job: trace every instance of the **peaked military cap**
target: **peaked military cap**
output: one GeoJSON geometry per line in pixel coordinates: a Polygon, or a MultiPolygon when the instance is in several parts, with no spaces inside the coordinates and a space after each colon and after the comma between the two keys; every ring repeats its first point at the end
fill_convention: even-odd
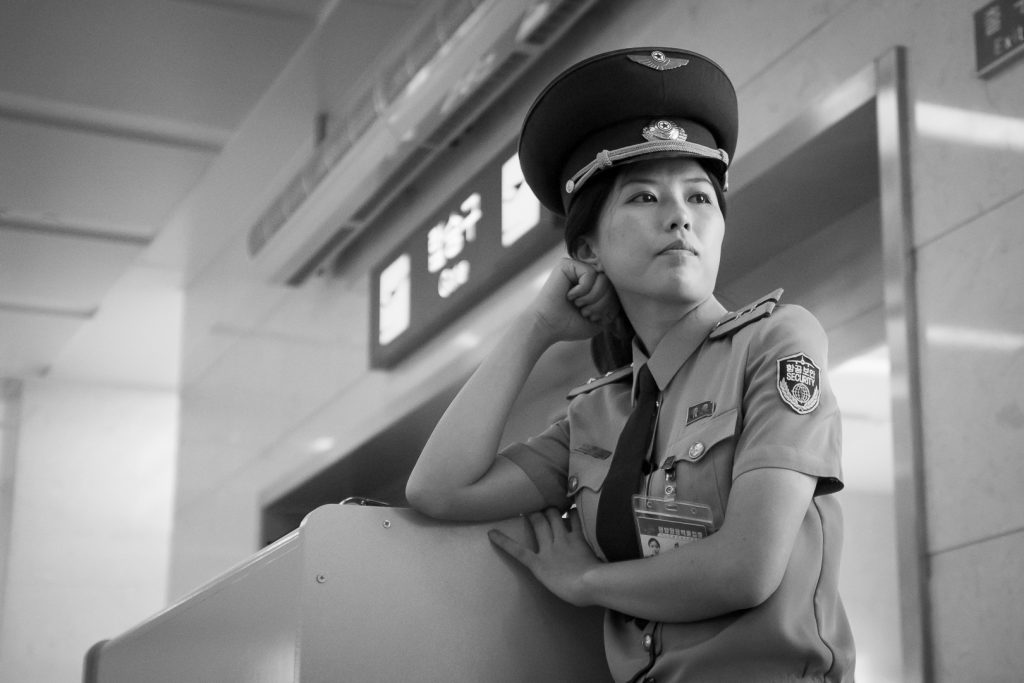
{"type": "Polygon", "coordinates": [[[603,53],[576,64],[555,78],[536,99],[525,118],[519,141],[519,157],[525,179],[543,205],[557,214],[565,215],[575,195],[593,174],[609,167],[650,158],[677,156],[705,159],[724,188],[728,166],[737,145],[738,111],[735,89],[724,71],[714,62],[695,52],[667,47],[639,47],[603,53]]]}

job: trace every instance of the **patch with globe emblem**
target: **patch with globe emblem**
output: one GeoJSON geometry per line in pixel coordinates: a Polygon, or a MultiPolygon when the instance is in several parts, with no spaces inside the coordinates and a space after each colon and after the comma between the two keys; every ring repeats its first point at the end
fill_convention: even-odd
{"type": "Polygon", "coordinates": [[[820,392],[820,371],[818,367],[809,357],[802,353],[792,355],[777,360],[777,388],[783,401],[799,414],[807,414],[813,411],[819,404],[820,392]]]}

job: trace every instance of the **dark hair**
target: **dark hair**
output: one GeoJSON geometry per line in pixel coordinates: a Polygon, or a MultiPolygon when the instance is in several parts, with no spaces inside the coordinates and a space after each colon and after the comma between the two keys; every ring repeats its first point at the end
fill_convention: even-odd
{"type": "MultiPolygon", "coordinates": [[[[598,173],[591,177],[576,196],[567,213],[564,228],[564,239],[568,255],[575,257],[581,240],[595,230],[608,197],[624,165],[620,165],[598,173]]],[[[623,311],[616,319],[590,340],[591,358],[599,372],[605,373],[632,363],[632,340],[635,334],[634,328],[623,311]]],[[[705,169],[712,184],[723,219],[726,215],[726,203],[723,189],[715,174],[698,159],[698,163],[705,169]]]]}

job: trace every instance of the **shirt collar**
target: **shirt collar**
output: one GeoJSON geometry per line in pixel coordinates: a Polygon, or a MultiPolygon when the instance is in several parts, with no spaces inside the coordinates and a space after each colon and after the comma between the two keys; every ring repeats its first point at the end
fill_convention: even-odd
{"type": "Polygon", "coordinates": [[[670,329],[661,340],[649,358],[634,340],[633,345],[633,358],[634,386],[636,382],[636,374],[642,364],[647,363],[659,388],[663,390],[696,349],[701,345],[718,322],[727,311],[713,296],[709,296],[706,300],[689,312],[670,329]]]}

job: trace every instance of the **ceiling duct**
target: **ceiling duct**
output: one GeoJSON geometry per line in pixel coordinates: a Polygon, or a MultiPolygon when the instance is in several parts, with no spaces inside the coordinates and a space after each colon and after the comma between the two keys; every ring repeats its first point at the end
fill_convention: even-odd
{"type": "Polygon", "coordinates": [[[430,161],[461,133],[556,39],[592,5],[596,0],[453,0],[444,4],[409,42],[409,48],[382,65],[366,90],[358,94],[339,115],[328,119],[323,139],[306,163],[251,228],[248,237],[249,254],[257,268],[272,282],[299,285],[326,260],[340,252],[430,161]]]}

